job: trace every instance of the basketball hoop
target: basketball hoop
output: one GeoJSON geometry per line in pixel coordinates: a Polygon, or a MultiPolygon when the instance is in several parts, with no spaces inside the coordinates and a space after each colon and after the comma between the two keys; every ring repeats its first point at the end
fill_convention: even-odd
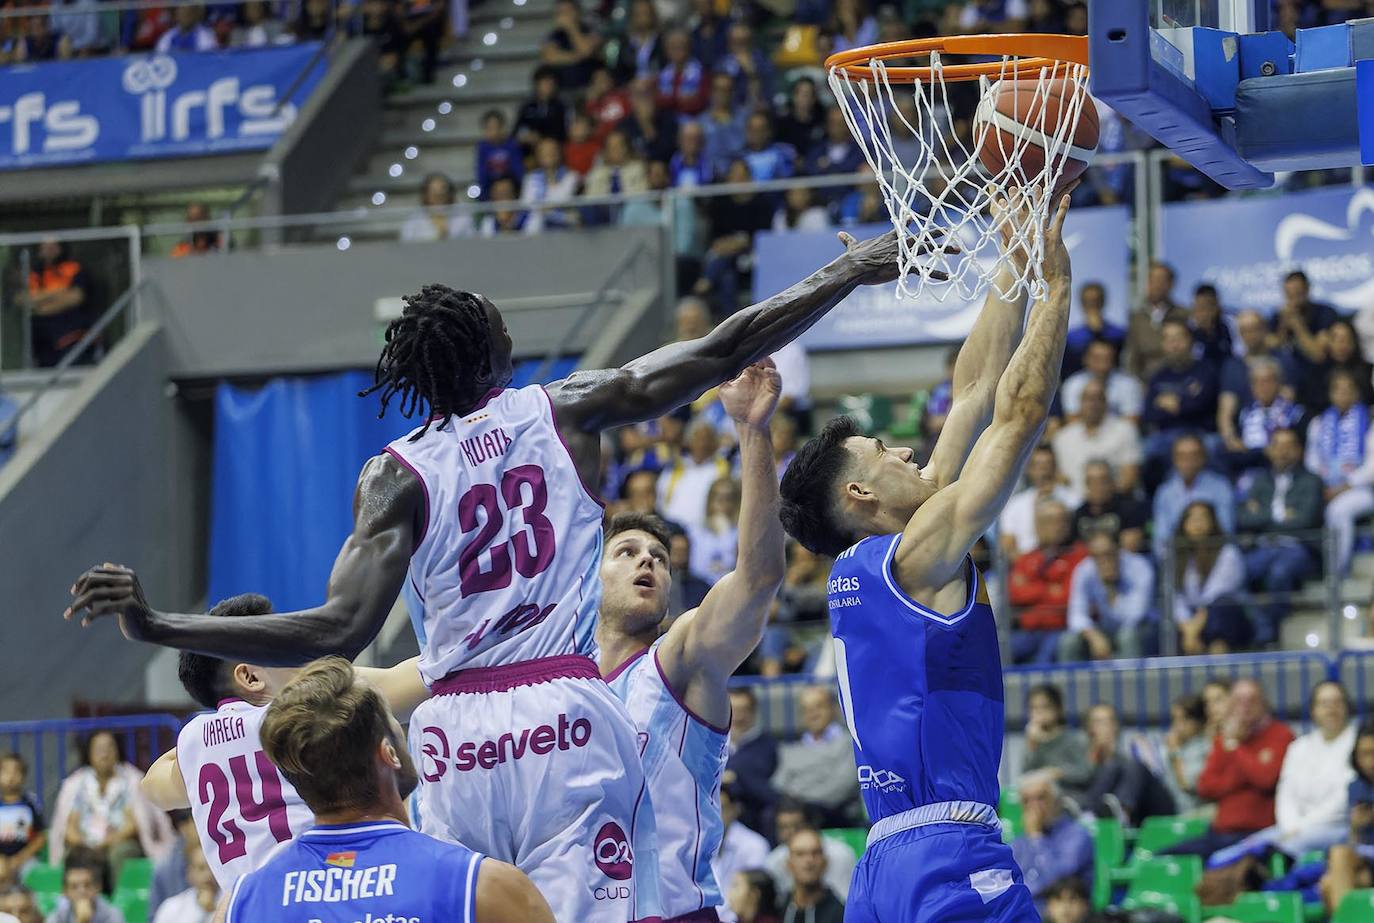
{"type": "Polygon", "coordinates": [[[941,301],[952,291],[967,300],[994,282],[1000,295],[1010,299],[1023,292],[1037,299],[1048,290],[1041,271],[1046,220],[1061,190],[1084,172],[1098,142],[1097,113],[1087,91],[1088,40],[1084,36],[1023,34],[940,37],[872,45],[830,55],[825,63],[832,89],[852,133],[874,173],[900,244],[899,295],[913,298],[926,293],[941,301]],[[969,138],[960,138],[948,96],[949,85],[978,80],[979,98],[969,138]],[[969,63],[947,63],[948,54],[993,58],[969,63]],[[902,61],[927,56],[927,66],[912,66],[902,61]],[[945,252],[951,242],[963,249],[961,255],[945,252]],[[1006,200],[993,218],[994,198],[1006,200]]]}

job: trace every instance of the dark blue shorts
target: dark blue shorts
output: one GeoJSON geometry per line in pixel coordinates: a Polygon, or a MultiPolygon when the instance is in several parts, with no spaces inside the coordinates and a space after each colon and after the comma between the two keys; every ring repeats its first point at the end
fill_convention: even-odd
{"type": "Polygon", "coordinates": [[[1040,917],[1008,845],[1003,844],[999,829],[975,824],[939,823],[910,829],[887,837],[868,849],[856,867],[846,908],[845,923],[1039,923],[1040,917]]]}

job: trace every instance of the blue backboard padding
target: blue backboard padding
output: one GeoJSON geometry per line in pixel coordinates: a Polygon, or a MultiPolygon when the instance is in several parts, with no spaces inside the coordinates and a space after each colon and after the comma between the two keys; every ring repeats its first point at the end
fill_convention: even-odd
{"type": "Polygon", "coordinates": [[[1228,111],[1234,108],[1236,87],[1240,77],[1240,53],[1237,33],[1205,28],[1193,28],[1192,33],[1194,64],[1194,85],[1203,98],[1214,111],[1228,111]]]}
{"type": "Polygon", "coordinates": [[[1358,20],[1353,20],[1348,23],[1351,33],[1352,58],[1356,61],[1374,59],[1374,18],[1358,20]]]}
{"type": "Polygon", "coordinates": [[[1293,58],[1295,47],[1292,41],[1281,32],[1266,32],[1240,36],[1240,79],[1286,74],[1293,71],[1293,58]]]}
{"type": "Polygon", "coordinates": [[[1358,165],[1360,158],[1360,138],[1356,114],[1356,79],[1353,67],[1312,73],[1286,75],[1240,81],[1237,93],[1235,144],[1238,152],[1258,168],[1271,171],[1348,167],[1358,165]]]}
{"type": "Polygon", "coordinates": [[[1308,73],[1334,68],[1346,68],[1352,65],[1350,28],[1344,22],[1335,25],[1297,30],[1295,72],[1308,73]]]}
{"type": "Polygon", "coordinates": [[[1362,164],[1374,167],[1374,59],[1357,61],[1358,106],[1359,114],[1362,164]]]}

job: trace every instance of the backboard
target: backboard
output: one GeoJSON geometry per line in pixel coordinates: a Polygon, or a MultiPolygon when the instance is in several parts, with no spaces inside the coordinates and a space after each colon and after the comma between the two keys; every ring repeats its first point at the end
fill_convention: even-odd
{"type": "Polygon", "coordinates": [[[1374,57],[1374,19],[1296,32],[1296,43],[1272,29],[1268,0],[1088,0],[1092,93],[1223,186],[1233,189],[1263,188],[1272,184],[1275,171],[1357,166],[1361,161],[1355,61],[1374,57]]]}

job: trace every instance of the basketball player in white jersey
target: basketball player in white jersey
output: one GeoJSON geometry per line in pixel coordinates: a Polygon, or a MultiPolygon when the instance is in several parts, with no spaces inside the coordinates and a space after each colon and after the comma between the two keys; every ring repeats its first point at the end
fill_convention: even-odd
{"type": "Polygon", "coordinates": [[[284,616],[213,619],[151,610],[131,569],[110,565],[93,568],[76,581],[67,615],[88,624],[102,615],[116,615],[126,637],[256,663],[290,665],[328,654],[357,655],[376,635],[404,586],[421,644],[420,672],[434,695],[415,712],[411,735],[422,773],[419,808],[421,830],[517,865],[544,892],[560,921],[598,923],[658,915],[647,889],[657,874],[634,875],[636,827],[650,829],[635,731],[624,707],[606,687],[592,658],[595,614],[600,599],[601,505],[585,487],[599,476],[601,430],[650,419],[687,403],[791,341],[859,285],[891,282],[898,274],[898,243],[892,232],[861,243],[842,233],[846,253],[788,290],[734,314],[701,339],[670,344],[616,369],[578,372],[547,387],[512,388],[512,342],[499,310],[485,297],[433,284],[407,299],[401,316],[389,326],[373,389],[408,416],[419,412],[426,422],[365,465],[355,496],[355,527],[336,560],[324,604],[284,616]]]}
{"type": "MultiPolygon", "coordinates": [[[[222,890],[228,892],[238,877],[260,866],[278,845],[314,826],[313,815],[289,781],[284,778],[263,752],[259,731],[270,701],[298,673],[298,668],[275,668],[232,662],[184,651],[179,661],[179,677],[191,698],[212,711],[193,716],[180,731],[176,746],[152,764],[141,783],[142,793],[163,811],[190,808],[206,859],[222,890]]],[[[385,670],[355,668],[390,704],[394,712],[404,719],[428,694],[417,670],[417,658],[385,670]]],[[[271,602],[257,594],[244,594],[218,603],[208,614],[215,617],[246,617],[271,613],[271,602]]]]}
{"type": "Polygon", "coordinates": [[[671,576],[668,560],[669,532],[657,516],[633,513],[616,516],[608,528],[601,573],[604,590],[597,631],[601,667],[613,691],[624,700],[636,725],[657,828],[661,902],[665,923],[702,923],[720,920],[715,909],[725,901],[710,868],[724,834],[720,804],[721,777],[727,760],[730,713],[727,680],[756,647],[785,568],[784,537],[779,517],[779,490],[768,423],[781,393],[781,380],[770,360],[750,367],[719,389],[720,399],[739,433],[741,493],[737,566],[710,589],[699,607],[681,615],[660,638],[660,626],[667,613],[671,576]]]}

